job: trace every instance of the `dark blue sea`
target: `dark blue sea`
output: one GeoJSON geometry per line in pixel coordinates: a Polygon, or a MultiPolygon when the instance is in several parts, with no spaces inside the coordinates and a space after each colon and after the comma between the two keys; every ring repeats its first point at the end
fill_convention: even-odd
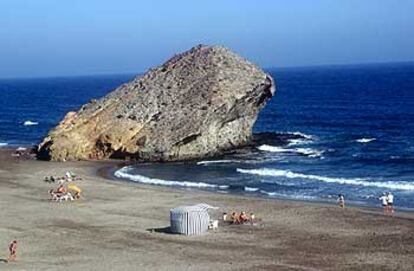
{"type": "MultiPolygon", "coordinates": [[[[393,192],[396,206],[414,209],[414,63],[275,69],[266,70],[276,79],[277,93],[260,114],[254,129],[256,141],[254,146],[213,159],[183,163],[143,164],[122,168],[115,173],[119,178],[146,184],[169,186],[185,189],[200,189],[223,193],[234,193],[254,196],[335,202],[337,194],[344,194],[347,200],[358,204],[379,205],[378,197],[385,192],[393,192]]],[[[37,144],[46,133],[70,110],[75,110],[93,98],[101,97],[119,85],[132,79],[134,75],[115,75],[111,76],[100,76],[36,79],[14,79],[0,80],[0,146],[17,146],[37,144]]]]}

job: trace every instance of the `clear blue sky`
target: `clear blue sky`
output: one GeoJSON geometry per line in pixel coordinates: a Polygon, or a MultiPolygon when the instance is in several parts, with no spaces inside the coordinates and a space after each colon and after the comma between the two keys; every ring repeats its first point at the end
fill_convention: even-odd
{"type": "Polygon", "coordinates": [[[404,61],[414,61],[414,0],[408,0],[272,0],[235,0],[175,1],[99,0],[0,0],[0,77],[26,77],[135,72],[141,72],[154,65],[158,65],[175,53],[189,48],[200,43],[225,45],[263,67],[274,67],[404,61]]]}

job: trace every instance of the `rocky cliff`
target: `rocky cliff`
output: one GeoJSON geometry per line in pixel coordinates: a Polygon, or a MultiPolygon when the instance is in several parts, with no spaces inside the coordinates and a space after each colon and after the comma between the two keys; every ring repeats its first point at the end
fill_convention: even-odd
{"type": "Polygon", "coordinates": [[[65,117],[48,135],[38,147],[38,158],[58,161],[115,158],[130,158],[149,161],[171,161],[193,159],[220,154],[222,151],[244,145],[252,137],[252,127],[260,110],[272,96],[275,90],[272,78],[257,67],[224,47],[199,45],[183,53],[176,55],[162,65],[149,70],[145,75],[137,77],[132,81],[123,85],[99,100],[94,100],[82,106],[78,112],[69,112],[65,117]]]}

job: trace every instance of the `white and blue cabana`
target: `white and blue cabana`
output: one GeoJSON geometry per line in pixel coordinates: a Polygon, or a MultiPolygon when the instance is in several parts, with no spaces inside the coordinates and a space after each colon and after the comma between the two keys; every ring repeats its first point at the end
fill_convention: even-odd
{"type": "Polygon", "coordinates": [[[208,209],[218,209],[217,207],[213,207],[207,204],[198,204],[191,206],[183,206],[171,209],[170,212],[171,232],[176,233],[187,235],[199,235],[205,233],[208,229],[210,218],[208,213],[208,209]]]}

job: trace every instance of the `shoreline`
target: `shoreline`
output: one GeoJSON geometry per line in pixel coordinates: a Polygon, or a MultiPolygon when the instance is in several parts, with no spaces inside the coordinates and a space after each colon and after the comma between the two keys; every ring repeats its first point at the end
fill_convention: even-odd
{"type": "MultiPolygon", "coordinates": [[[[351,207],[343,210],[334,205],[288,200],[270,199],[213,193],[207,191],[185,190],[144,185],[123,181],[113,181],[100,176],[102,170],[117,163],[112,161],[58,163],[33,160],[15,160],[0,150],[0,202],[4,207],[0,212],[0,246],[6,248],[10,240],[16,239],[20,241],[18,262],[6,264],[0,261],[0,269],[9,270],[134,270],[342,270],[382,270],[386,269],[411,270],[414,263],[414,213],[399,213],[394,217],[389,217],[369,208],[351,207]],[[210,212],[212,219],[220,219],[222,212],[241,211],[254,212],[261,222],[258,226],[244,225],[227,225],[220,222],[218,230],[199,236],[184,236],[165,233],[165,229],[169,226],[169,210],[174,207],[205,202],[221,209],[210,212]],[[56,185],[43,182],[44,176],[61,176],[68,170],[73,171],[84,179],[77,184],[84,190],[84,199],[73,202],[56,203],[50,201],[47,190],[56,185]]],[[[0,259],[5,259],[6,253],[0,251],[0,259]]]]}
{"type": "MultiPolygon", "coordinates": [[[[156,187],[166,189],[170,189],[174,191],[201,192],[211,193],[221,195],[229,195],[239,197],[274,200],[319,204],[333,206],[337,206],[336,200],[332,200],[314,199],[316,200],[294,198],[279,196],[271,196],[273,197],[262,195],[248,195],[240,193],[235,193],[231,191],[227,193],[223,192],[219,192],[219,190],[212,190],[193,188],[184,188],[172,186],[155,185],[136,182],[126,179],[122,179],[113,175],[116,170],[126,166],[135,165],[139,165],[139,162],[122,160],[110,159],[99,161],[95,160],[85,161],[77,161],[80,162],[97,163],[97,166],[95,174],[99,177],[112,181],[119,182],[125,182],[140,186],[149,187],[156,187]],[[104,166],[98,166],[102,163],[107,164],[104,166]]],[[[370,204],[368,203],[351,201],[347,200],[346,205],[347,207],[367,209],[373,212],[378,212],[382,213],[380,203],[376,204],[370,204]]],[[[414,208],[398,206],[394,206],[396,211],[399,213],[414,213],[414,208]]],[[[9,146],[0,147],[0,154],[5,152],[10,153],[15,152],[17,148],[9,146]]],[[[35,145],[28,146],[22,145],[18,147],[22,147],[27,148],[27,150],[33,149],[35,145]]],[[[144,163],[153,163],[151,162],[141,162],[144,163]]]]}
{"type": "MultiPolygon", "coordinates": [[[[203,192],[216,194],[223,195],[229,195],[250,198],[287,201],[309,203],[325,204],[331,206],[338,206],[336,200],[332,200],[319,198],[314,200],[310,199],[306,199],[294,198],[287,196],[270,196],[251,194],[244,194],[241,192],[238,193],[230,190],[227,192],[219,192],[222,190],[213,189],[187,188],[180,187],[174,186],[169,186],[149,184],[142,183],[133,181],[126,178],[121,178],[114,176],[114,172],[119,169],[126,166],[135,165],[140,165],[131,163],[114,160],[107,160],[107,162],[113,163],[113,165],[106,167],[98,169],[97,173],[100,177],[105,178],[112,181],[119,182],[125,182],[132,183],[139,186],[150,187],[161,187],[167,189],[182,191],[186,191],[203,192]]],[[[348,207],[365,208],[374,211],[376,210],[382,212],[382,208],[380,203],[378,200],[378,204],[371,204],[360,201],[354,201],[346,200],[346,206],[348,207]]],[[[399,206],[394,206],[397,211],[400,212],[414,213],[414,208],[405,207],[399,206]]]]}

